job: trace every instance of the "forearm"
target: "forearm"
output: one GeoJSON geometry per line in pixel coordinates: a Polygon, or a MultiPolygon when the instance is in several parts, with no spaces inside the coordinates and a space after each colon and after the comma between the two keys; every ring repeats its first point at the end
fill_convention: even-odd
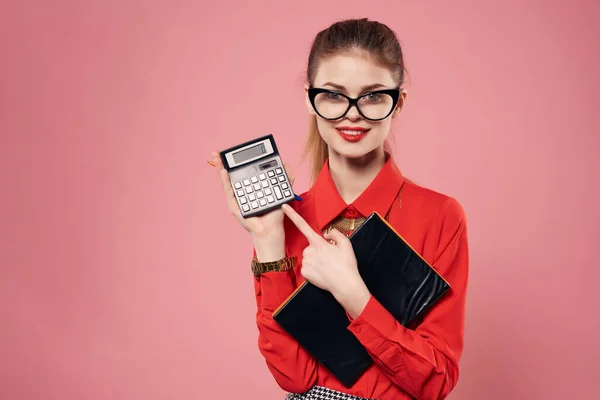
{"type": "Polygon", "coordinates": [[[351,318],[357,318],[363,311],[369,301],[371,294],[364,282],[360,277],[358,277],[347,282],[339,289],[332,291],[332,294],[340,304],[346,311],[351,318]]]}
{"type": "Polygon", "coordinates": [[[286,256],[285,247],[285,233],[282,231],[274,231],[263,237],[252,237],[256,257],[259,262],[265,262],[276,261],[282,259],[286,256]]]}
{"type": "Polygon", "coordinates": [[[380,369],[391,381],[416,398],[423,399],[443,399],[456,384],[458,376],[458,360],[462,347],[461,329],[453,323],[459,324],[460,316],[456,321],[452,317],[442,324],[445,315],[456,315],[456,304],[441,307],[438,312],[429,317],[434,317],[414,331],[403,326],[372,296],[362,314],[357,318],[352,320],[348,328],[364,346],[380,369]]]}
{"type": "Polygon", "coordinates": [[[272,311],[259,310],[257,314],[257,324],[259,332],[258,343],[259,350],[266,362],[268,368],[278,385],[284,390],[293,393],[303,393],[309,390],[317,381],[317,360],[305,350],[299,344],[295,339],[288,335],[272,317],[272,311]]]}
{"type": "MultiPolygon", "coordinates": [[[[272,271],[264,273],[254,279],[258,307],[256,319],[259,334],[258,343],[259,351],[264,357],[269,370],[278,384],[283,390],[294,393],[302,393],[307,391],[315,384],[317,377],[317,361],[301,347],[296,340],[287,334],[273,318],[273,311],[290,296],[296,287],[295,274],[294,270],[287,271],[272,271]]],[[[274,236],[267,240],[254,240],[255,256],[259,262],[277,261],[287,256],[283,236],[274,236]]]]}

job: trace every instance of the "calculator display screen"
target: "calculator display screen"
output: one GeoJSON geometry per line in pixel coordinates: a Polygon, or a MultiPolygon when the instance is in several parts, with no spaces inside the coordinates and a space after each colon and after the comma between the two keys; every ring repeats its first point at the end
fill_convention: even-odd
{"type": "Polygon", "coordinates": [[[236,163],[242,163],[245,161],[267,153],[264,143],[257,144],[258,145],[233,153],[233,158],[236,163]]]}
{"type": "MultiPolygon", "coordinates": [[[[222,152],[222,155],[225,160],[226,168],[230,169],[244,166],[255,161],[267,162],[266,158],[270,155],[276,153],[276,149],[268,136],[267,138],[250,142],[222,152]]],[[[256,166],[252,166],[252,168],[256,168],[256,166]]]]}

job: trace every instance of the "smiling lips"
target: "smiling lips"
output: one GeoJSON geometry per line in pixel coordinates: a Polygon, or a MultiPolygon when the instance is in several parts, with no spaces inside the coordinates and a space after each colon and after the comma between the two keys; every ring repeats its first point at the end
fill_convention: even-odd
{"type": "Polygon", "coordinates": [[[340,135],[343,139],[349,142],[356,142],[360,141],[364,137],[365,137],[369,129],[360,127],[353,127],[343,126],[341,127],[335,127],[336,130],[340,135]]]}

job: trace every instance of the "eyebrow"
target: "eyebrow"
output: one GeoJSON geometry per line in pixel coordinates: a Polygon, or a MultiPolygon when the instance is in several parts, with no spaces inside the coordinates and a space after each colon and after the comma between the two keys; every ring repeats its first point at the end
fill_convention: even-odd
{"type": "MultiPolygon", "coordinates": [[[[380,88],[385,88],[386,86],[382,84],[377,83],[373,84],[364,86],[361,88],[361,92],[371,91],[372,90],[380,88]]],[[[346,91],[346,89],[343,85],[339,85],[331,82],[327,82],[322,86],[330,86],[340,91],[346,91]]]]}

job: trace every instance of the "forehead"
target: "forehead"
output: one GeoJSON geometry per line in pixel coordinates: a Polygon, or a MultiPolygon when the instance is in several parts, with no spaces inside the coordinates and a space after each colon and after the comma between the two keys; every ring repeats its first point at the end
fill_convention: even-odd
{"type": "Polygon", "coordinates": [[[362,87],[375,84],[381,84],[387,87],[392,88],[396,86],[396,82],[390,69],[375,62],[372,58],[358,54],[351,53],[330,57],[321,61],[316,73],[313,83],[317,88],[328,82],[344,86],[350,92],[358,92],[362,87]]]}

